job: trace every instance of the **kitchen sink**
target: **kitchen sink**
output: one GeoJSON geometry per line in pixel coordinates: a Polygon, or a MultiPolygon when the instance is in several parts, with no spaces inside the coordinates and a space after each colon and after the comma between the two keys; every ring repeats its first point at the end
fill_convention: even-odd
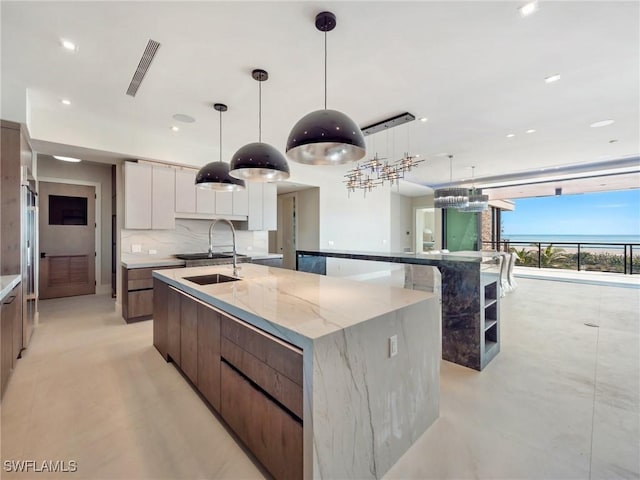
{"type": "Polygon", "coordinates": [[[231,282],[241,280],[238,278],[232,277],[221,274],[207,274],[209,275],[204,275],[188,277],[184,277],[184,279],[201,285],[220,284],[219,283],[231,282]]]}

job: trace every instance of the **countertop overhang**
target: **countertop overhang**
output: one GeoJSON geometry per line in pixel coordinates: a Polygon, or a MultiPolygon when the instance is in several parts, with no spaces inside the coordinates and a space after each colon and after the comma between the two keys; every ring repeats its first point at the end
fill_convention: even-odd
{"type": "Polygon", "coordinates": [[[232,265],[157,270],[152,273],[154,277],[202,301],[238,317],[260,328],[269,330],[299,346],[306,342],[353,326],[357,324],[435,297],[432,293],[364,283],[254,264],[242,264],[239,281],[208,285],[199,285],[184,278],[187,277],[217,273],[232,276],[232,265]]]}
{"type": "Polygon", "coordinates": [[[338,258],[360,260],[367,260],[382,261],[392,263],[401,263],[427,265],[436,265],[443,262],[476,263],[494,262],[500,256],[500,252],[476,252],[472,251],[456,252],[434,254],[426,253],[390,252],[345,251],[343,250],[296,250],[298,255],[338,258]]]}
{"type": "Polygon", "coordinates": [[[17,274],[15,275],[4,275],[0,276],[0,302],[4,300],[7,295],[19,284],[21,283],[21,275],[17,274]]]}

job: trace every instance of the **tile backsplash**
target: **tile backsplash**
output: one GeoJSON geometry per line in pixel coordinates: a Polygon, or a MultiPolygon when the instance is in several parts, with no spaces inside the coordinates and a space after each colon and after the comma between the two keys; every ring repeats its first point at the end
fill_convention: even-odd
{"type": "MultiPolygon", "coordinates": [[[[121,239],[121,248],[122,254],[132,253],[132,245],[140,245],[142,254],[148,254],[150,250],[155,250],[158,257],[165,257],[180,253],[189,253],[206,252],[208,248],[208,232],[211,221],[204,220],[176,219],[175,230],[122,230],[121,239]]],[[[268,253],[268,231],[250,231],[237,229],[237,222],[233,222],[236,229],[236,244],[238,253],[260,255],[268,253]]],[[[219,222],[215,227],[213,234],[214,251],[231,251],[232,237],[229,226],[224,222],[219,222]],[[224,247],[215,247],[218,245],[228,245],[224,247]]]]}

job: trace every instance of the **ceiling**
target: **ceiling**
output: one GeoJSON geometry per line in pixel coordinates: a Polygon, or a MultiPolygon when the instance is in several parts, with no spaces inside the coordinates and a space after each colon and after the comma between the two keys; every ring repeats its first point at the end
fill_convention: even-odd
{"type": "MultiPolygon", "coordinates": [[[[323,105],[323,35],[314,28],[313,19],[318,12],[329,9],[337,15],[338,25],[328,36],[328,107],[344,111],[362,127],[406,111],[428,118],[367,137],[368,151],[394,160],[407,151],[427,160],[406,177],[402,187],[415,196],[428,191],[413,184],[431,187],[454,182],[470,185],[471,166],[475,166],[475,185],[500,175],[531,180],[531,173],[586,165],[591,173],[609,169],[606,163],[627,160],[626,175],[619,177],[615,188],[638,188],[640,143],[640,2],[541,2],[537,13],[522,19],[517,8],[526,2],[218,2],[1,2],[2,113],[19,110],[24,99],[14,93],[28,91],[27,116],[36,148],[44,153],[87,152],[93,160],[113,162],[115,158],[148,158],[197,166],[219,158],[218,115],[210,106],[215,102],[227,103],[229,111],[224,114],[222,156],[228,160],[239,147],[258,138],[258,87],[250,75],[252,68],[265,68],[271,76],[263,86],[263,140],[284,151],[288,133],[298,119],[323,105]],[[149,38],[162,44],[135,98],[124,94],[149,38]],[[60,47],[60,38],[72,39],[79,47],[75,54],[60,47]],[[173,114],[188,114],[197,120],[191,124],[174,122],[173,114]],[[612,125],[592,129],[589,124],[606,119],[616,120],[612,125]],[[561,80],[547,84],[543,79],[559,72],[561,80]],[[453,154],[452,175],[447,154],[453,154]],[[61,98],[71,99],[71,105],[62,105],[61,98]]],[[[317,167],[334,169],[340,179],[348,167],[317,167]]],[[[296,166],[292,164],[292,181],[296,181],[296,166]]]]}

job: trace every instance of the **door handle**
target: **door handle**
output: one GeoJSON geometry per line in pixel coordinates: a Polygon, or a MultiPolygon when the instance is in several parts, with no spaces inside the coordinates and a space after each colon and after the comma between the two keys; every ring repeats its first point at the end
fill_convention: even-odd
{"type": "Polygon", "coordinates": [[[46,257],[46,252],[40,252],[40,258],[42,259],[46,257]]]}

